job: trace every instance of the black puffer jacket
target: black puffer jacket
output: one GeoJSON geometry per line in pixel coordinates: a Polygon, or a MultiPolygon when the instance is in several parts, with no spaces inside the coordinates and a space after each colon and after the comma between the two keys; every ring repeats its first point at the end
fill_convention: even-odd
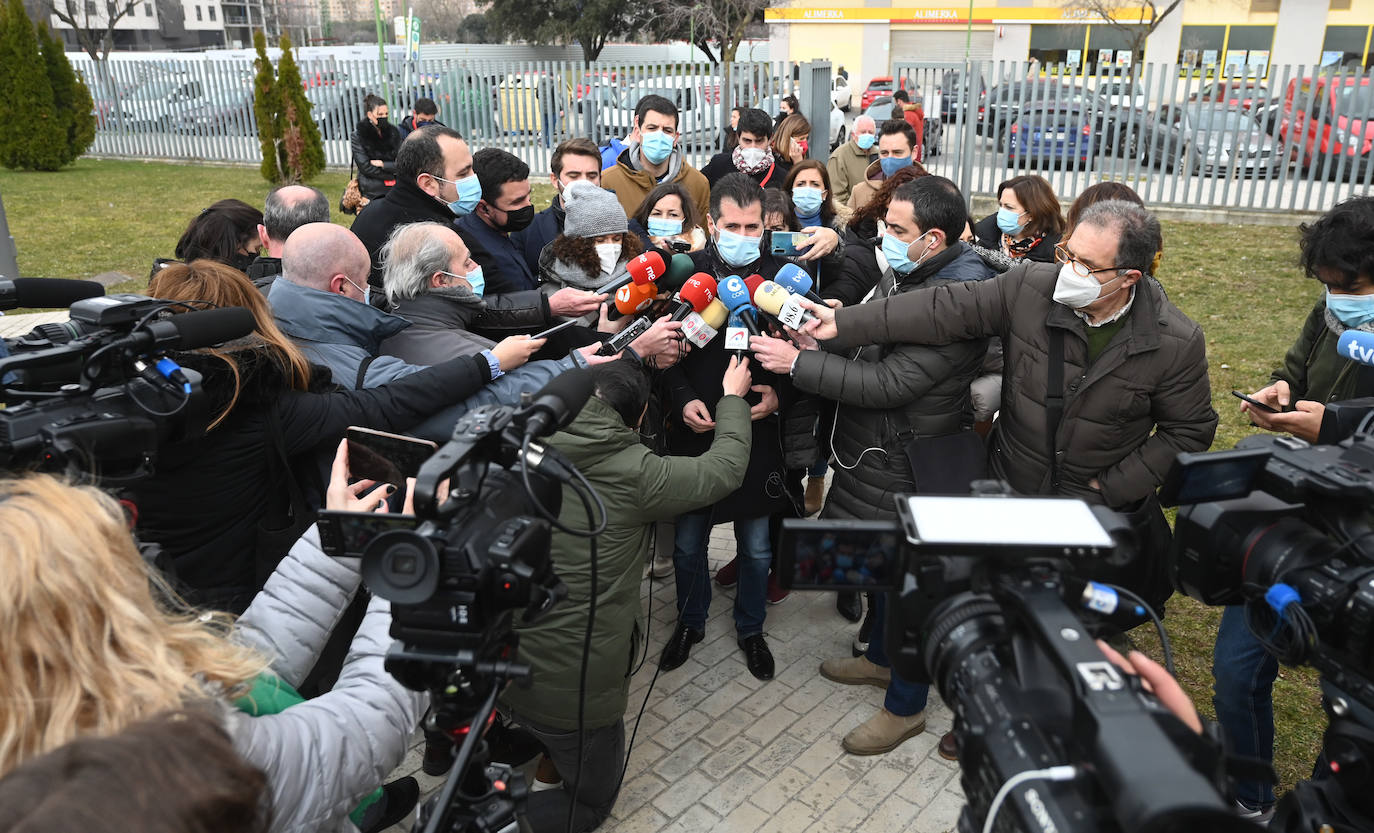
{"type": "Polygon", "coordinates": [[[350,137],[350,143],[353,161],[356,168],[359,189],[362,195],[370,199],[376,199],[386,195],[396,180],[395,161],[402,139],[400,132],[395,126],[388,123],[383,130],[364,117],[359,123],[350,137]],[[380,167],[372,164],[373,159],[383,163],[380,167]]]}
{"type": "MultiPolygon", "coordinates": [[[[911,436],[941,436],[956,433],[972,424],[969,385],[978,374],[987,348],[986,340],[976,339],[937,346],[907,344],[867,345],[844,355],[806,350],[799,356],[792,378],[797,388],[838,402],[833,439],[834,477],[822,515],[827,518],[884,519],[895,517],[894,495],[917,489],[904,448],[911,436]]],[[[968,247],[958,246],[936,255],[899,281],[891,268],[884,272],[877,291],[881,298],[961,281],[986,279],[994,275],[968,247]]]]}
{"type": "MultiPolygon", "coordinates": [[[[249,347],[234,352],[239,361],[240,387],[231,415],[206,434],[160,448],[154,475],[128,490],[138,509],[138,533],[142,541],[159,544],[175,566],[176,578],[194,602],[208,602],[241,612],[284,552],[259,553],[259,524],[286,499],[285,480],[269,427],[274,416],[279,426],[283,449],[298,477],[320,471],[319,458],[330,454],[348,426],[356,425],[401,432],[435,412],[476,392],[489,378],[485,359],[479,356],[459,358],[373,389],[335,391],[321,369],[313,377],[309,392],[291,390],[278,366],[261,350],[249,347]]],[[[233,396],[234,377],[224,360],[204,354],[179,354],[175,360],[204,374],[210,414],[218,414],[233,396]]]]}
{"type": "Polygon", "coordinates": [[[877,235],[876,228],[870,225],[858,231],[847,225],[842,233],[844,244],[844,259],[838,274],[828,281],[822,283],[819,292],[822,298],[839,300],[846,306],[853,306],[861,302],[876,285],[883,274],[883,269],[878,263],[873,237],[877,235]]]}

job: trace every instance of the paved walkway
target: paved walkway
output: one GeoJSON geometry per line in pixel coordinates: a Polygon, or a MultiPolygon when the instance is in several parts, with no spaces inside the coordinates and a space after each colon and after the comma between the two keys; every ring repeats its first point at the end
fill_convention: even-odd
{"type": "MultiPolygon", "coordinates": [[[[632,682],[626,733],[633,731],[635,715],[649,693],[622,790],[611,818],[599,829],[611,833],[682,832],[834,833],[857,830],[890,832],[941,833],[953,830],[963,802],[956,765],[940,758],[935,750],[940,735],[951,726],[951,714],[933,694],[926,731],[885,756],[857,757],[843,752],[839,740],[881,705],[884,692],[876,688],[843,686],[820,677],[816,668],[826,656],[847,656],[855,627],[835,613],[833,594],[795,592],[780,605],[769,607],[765,630],[778,667],[774,680],[764,683],[750,675],[736,644],[731,613],[735,591],[714,587],[706,640],[693,648],[690,660],[679,669],[660,675],[651,694],[647,690],[657,668],[656,659],[675,622],[674,589],[671,579],[653,583],[649,657],[632,682]]],[[[712,569],[720,566],[734,553],[734,540],[728,524],[714,528],[711,539],[712,569]]],[[[394,775],[415,774],[427,795],[441,783],[420,773],[418,745],[394,775]]]]}

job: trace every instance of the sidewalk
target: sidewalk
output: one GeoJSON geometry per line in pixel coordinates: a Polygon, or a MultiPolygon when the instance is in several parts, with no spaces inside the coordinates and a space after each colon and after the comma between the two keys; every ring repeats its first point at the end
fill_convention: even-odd
{"type": "MultiPolygon", "coordinates": [[[[687,664],[659,677],[644,712],[624,783],[612,817],[599,829],[611,833],[725,833],[833,833],[856,830],[925,833],[953,831],[963,802],[957,766],[940,758],[935,750],[940,736],[951,726],[951,714],[932,693],[926,731],[884,756],[856,757],[842,751],[840,738],[881,706],[884,692],[870,686],[846,687],[820,677],[817,668],[823,658],[848,655],[856,628],[835,613],[833,593],[794,593],[779,605],[769,607],[765,630],[778,667],[774,680],[762,683],[749,674],[735,640],[731,612],[735,590],[714,587],[706,640],[694,648],[687,664]]],[[[654,582],[648,659],[632,680],[626,739],[657,668],[656,659],[676,620],[672,578],[654,582]]],[[[711,537],[712,571],[735,552],[729,525],[716,526],[711,537]]],[[[420,774],[418,745],[392,777],[415,773],[426,796],[442,782],[420,774]]]]}

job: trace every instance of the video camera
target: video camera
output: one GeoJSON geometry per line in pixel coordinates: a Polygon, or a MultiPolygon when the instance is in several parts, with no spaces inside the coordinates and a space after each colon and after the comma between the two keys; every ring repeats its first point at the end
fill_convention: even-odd
{"type": "Polygon", "coordinates": [[[362,579],[372,593],[392,602],[391,635],[399,640],[387,654],[384,667],[406,687],[431,693],[432,709],[426,729],[460,743],[448,782],[423,818],[427,831],[500,830],[513,821],[525,793],[524,780],[507,765],[489,765],[483,735],[499,693],[509,681],[529,681],[530,668],[516,661],[515,611],[523,610],[521,622],[534,622],[568,594],[549,558],[551,533],[562,504],[562,483],[586,482],[556,451],[535,441],[569,423],[593,392],[590,375],[578,369],[558,375],[522,409],[490,405],[470,411],[457,422],[451,439],[421,465],[414,487],[415,517],[325,511],[320,513],[321,544],[330,555],[360,555],[362,579]]]}
{"type": "Polygon", "coordinates": [[[255,324],[251,311],[241,308],[207,309],[163,317],[163,313],[185,304],[128,294],[86,298],[70,305],[70,322],[40,326],[19,339],[5,339],[5,358],[0,358],[4,408],[0,410],[0,466],[9,469],[40,469],[64,471],[70,476],[96,479],[106,486],[124,486],[148,475],[160,444],[203,433],[210,417],[200,387],[200,373],[181,367],[164,354],[170,350],[194,350],[237,338],[252,332],[255,324]]]}
{"type": "Polygon", "coordinates": [[[1252,436],[1242,440],[1235,450],[1200,454],[1180,454],[1160,492],[1165,505],[1179,504],[1173,564],[1175,585],[1184,593],[1208,605],[1244,605],[1248,625],[1259,641],[1285,665],[1311,665],[1321,673],[1324,706],[1330,718],[1323,747],[1332,775],[1327,779],[1300,783],[1279,805],[1273,825],[1285,830],[1297,818],[1309,830],[1319,823],[1337,831],[1374,829],[1374,799],[1368,789],[1374,774],[1374,531],[1369,522],[1374,501],[1374,437],[1359,433],[1337,445],[1315,445],[1289,437],[1252,436]]]}
{"type": "Polygon", "coordinates": [[[1095,645],[1090,627],[1119,612],[1120,596],[1113,588],[1073,577],[1075,572],[1096,562],[1112,563],[1130,556],[1129,523],[1109,510],[1071,499],[1011,497],[1001,483],[977,482],[974,497],[897,497],[898,522],[784,521],[780,545],[781,572],[794,588],[883,592],[888,613],[884,636],[893,672],[913,681],[932,681],[954,713],[966,805],[958,822],[958,831],[1220,831],[1252,829],[1231,813],[1220,789],[1225,782],[1220,745],[1196,735],[1141,688],[1137,678],[1121,673],[1095,645]]]}

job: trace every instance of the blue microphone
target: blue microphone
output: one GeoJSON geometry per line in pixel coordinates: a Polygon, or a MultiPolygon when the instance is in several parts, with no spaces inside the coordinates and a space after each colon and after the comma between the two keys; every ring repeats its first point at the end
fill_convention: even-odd
{"type": "Polygon", "coordinates": [[[748,287],[740,277],[731,275],[718,284],[718,298],[732,314],[738,317],[751,336],[756,336],[761,334],[757,321],[753,313],[754,306],[751,299],[748,287]]]}
{"type": "Polygon", "coordinates": [[[1339,355],[1365,365],[1374,366],[1374,334],[1355,330],[1348,330],[1339,337],[1336,348],[1339,355]]]}
{"type": "Polygon", "coordinates": [[[809,274],[796,263],[788,263],[781,268],[772,280],[791,294],[801,295],[818,304],[824,303],[821,298],[811,291],[814,283],[809,274]]]}

